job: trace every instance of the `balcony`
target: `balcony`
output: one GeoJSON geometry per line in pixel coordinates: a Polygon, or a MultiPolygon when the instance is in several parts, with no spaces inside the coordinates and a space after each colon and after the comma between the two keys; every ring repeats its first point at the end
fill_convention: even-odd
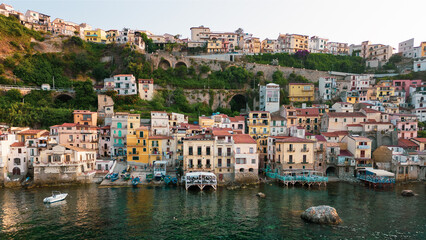
{"type": "Polygon", "coordinates": [[[309,152],[309,149],[305,148],[303,148],[302,147],[301,152],[309,152]]]}
{"type": "Polygon", "coordinates": [[[139,151],[135,151],[137,152],[131,152],[127,154],[131,155],[139,155],[139,151]]]}
{"type": "Polygon", "coordinates": [[[113,137],[116,138],[126,138],[126,136],[122,136],[124,135],[120,136],[116,134],[113,134],[113,137]]]}
{"type": "Polygon", "coordinates": [[[357,167],[372,167],[372,164],[357,164],[357,167]]]}
{"type": "Polygon", "coordinates": [[[360,149],[370,149],[370,146],[368,145],[358,145],[357,148],[360,149]]]}
{"type": "Polygon", "coordinates": [[[294,148],[291,148],[287,149],[287,152],[295,152],[295,149],[294,148]]]}

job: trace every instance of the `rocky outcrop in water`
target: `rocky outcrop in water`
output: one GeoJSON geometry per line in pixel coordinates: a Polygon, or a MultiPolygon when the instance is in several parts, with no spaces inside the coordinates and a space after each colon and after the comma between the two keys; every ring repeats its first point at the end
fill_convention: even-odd
{"type": "Polygon", "coordinates": [[[320,224],[338,224],[342,222],[335,208],[329,206],[323,205],[319,206],[311,207],[304,211],[301,216],[302,219],[308,222],[320,224]]]}
{"type": "Polygon", "coordinates": [[[255,195],[261,198],[266,198],[266,195],[264,193],[260,192],[255,195]]]}
{"type": "Polygon", "coordinates": [[[408,197],[415,196],[415,193],[411,190],[403,190],[401,193],[402,196],[408,197]]]}

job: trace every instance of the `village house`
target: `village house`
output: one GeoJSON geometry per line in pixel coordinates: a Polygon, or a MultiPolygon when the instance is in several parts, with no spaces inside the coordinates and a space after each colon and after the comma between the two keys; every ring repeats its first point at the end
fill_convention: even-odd
{"type": "Polygon", "coordinates": [[[73,182],[89,182],[93,177],[95,172],[96,150],[94,149],[81,148],[72,146],[61,145],[57,145],[49,149],[43,150],[40,155],[40,159],[34,163],[34,183],[50,183],[73,182]]]}
{"type": "Polygon", "coordinates": [[[136,85],[136,81],[135,77],[131,74],[118,74],[120,75],[115,75],[111,78],[104,79],[104,86],[103,90],[105,91],[110,90],[116,91],[118,95],[134,95],[138,94],[138,90],[136,85]]]}
{"type": "Polygon", "coordinates": [[[342,143],[343,142],[347,144],[347,149],[354,157],[357,163],[356,168],[359,168],[372,167],[371,158],[371,150],[372,140],[368,138],[355,135],[350,136],[349,134],[342,139],[342,143]]]}
{"type": "Polygon", "coordinates": [[[73,111],[74,123],[76,123],[82,125],[98,126],[97,125],[97,112],[91,112],[88,110],[75,110],[73,111]]]}
{"type": "Polygon", "coordinates": [[[259,167],[258,158],[258,154],[256,150],[257,146],[256,142],[250,135],[246,134],[234,134],[232,136],[234,143],[233,150],[235,153],[235,180],[243,182],[250,182],[252,181],[257,182],[258,178],[258,165],[259,167]]]}
{"type": "Polygon", "coordinates": [[[153,99],[154,93],[154,80],[152,79],[138,79],[138,87],[139,97],[144,100],[150,101],[153,99]]]}
{"type": "Polygon", "coordinates": [[[161,135],[165,136],[169,135],[170,130],[169,119],[168,113],[164,111],[151,111],[151,134],[154,135],[161,135]]]}
{"type": "Polygon", "coordinates": [[[315,89],[314,84],[310,83],[289,83],[288,87],[289,89],[289,98],[290,102],[299,102],[314,101],[315,95],[315,89]]]}
{"type": "Polygon", "coordinates": [[[271,120],[270,113],[265,111],[250,111],[247,119],[248,133],[251,137],[257,141],[257,150],[259,154],[259,168],[266,167],[267,157],[267,140],[270,135],[270,122],[271,120]]]}
{"type": "MultiPolygon", "coordinates": [[[[206,172],[214,172],[214,150],[215,152],[214,144],[215,140],[211,132],[206,131],[204,134],[189,136],[183,139],[183,169],[184,173],[193,172],[205,171],[206,172]]],[[[222,163],[223,171],[225,173],[229,172],[230,174],[234,167],[231,164],[231,158],[225,158],[222,163]]],[[[232,151],[228,154],[231,155],[232,151]]],[[[215,163],[218,165],[220,163],[215,163]]],[[[220,181],[224,179],[219,179],[220,181]]]]}

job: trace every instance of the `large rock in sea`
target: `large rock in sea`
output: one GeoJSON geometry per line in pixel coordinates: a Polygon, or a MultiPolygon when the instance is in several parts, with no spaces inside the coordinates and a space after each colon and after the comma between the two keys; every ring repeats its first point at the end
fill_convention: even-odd
{"type": "Polygon", "coordinates": [[[302,213],[301,218],[306,221],[319,224],[338,224],[342,222],[335,208],[329,206],[324,205],[320,206],[310,207],[302,213]]]}
{"type": "Polygon", "coordinates": [[[401,193],[402,196],[408,197],[415,196],[415,193],[411,190],[403,190],[401,193]]]}
{"type": "Polygon", "coordinates": [[[266,195],[264,193],[260,192],[255,195],[261,198],[266,198],[266,195]]]}

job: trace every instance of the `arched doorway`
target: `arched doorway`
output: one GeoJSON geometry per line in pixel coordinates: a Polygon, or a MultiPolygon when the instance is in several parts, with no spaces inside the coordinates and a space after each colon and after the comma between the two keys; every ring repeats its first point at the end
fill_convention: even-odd
{"type": "Polygon", "coordinates": [[[331,166],[327,168],[326,171],[326,175],[329,176],[336,176],[337,172],[336,168],[333,166],[331,166]]]}
{"type": "Polygon", "coordinates": [[[13,169],[13,173],[12,171],[13,175],[21,175],[21,173],[20,168],[16,167],[14,168],[13,169]]]}
{"type": "Polygon", "coordinates": [[[166,59],[162,59],[159,64],[158,67],[159,68],[163,68],[161,69],[166,70],[169,69],[171,67],[171,63],[167,60],[166,59]]]}
{"type": "Polygon", "coordinates": [[[230,102],[230,106],[232,111],[244,112],[242,111],[246,110],[247,102],[246,97],[240,94],[236,94],[238,95],[233,96],[230,102]]]}
{"type": "Polygon", "coordinates": [[[188,67],[186,63],[184,62],[178,62],[175,64],[175,68],[177,68],[183,66],[188,67]]]}
{"type": "Polygon", "coordinates": [[[55,105],[61,106],[65,106],[64,107],[69,105],[70,101],[72,101],[74,99],[71,95],[67,94],[61,94],[57,96],[56,96],[55,100],[54,98],[55,105]]]}

